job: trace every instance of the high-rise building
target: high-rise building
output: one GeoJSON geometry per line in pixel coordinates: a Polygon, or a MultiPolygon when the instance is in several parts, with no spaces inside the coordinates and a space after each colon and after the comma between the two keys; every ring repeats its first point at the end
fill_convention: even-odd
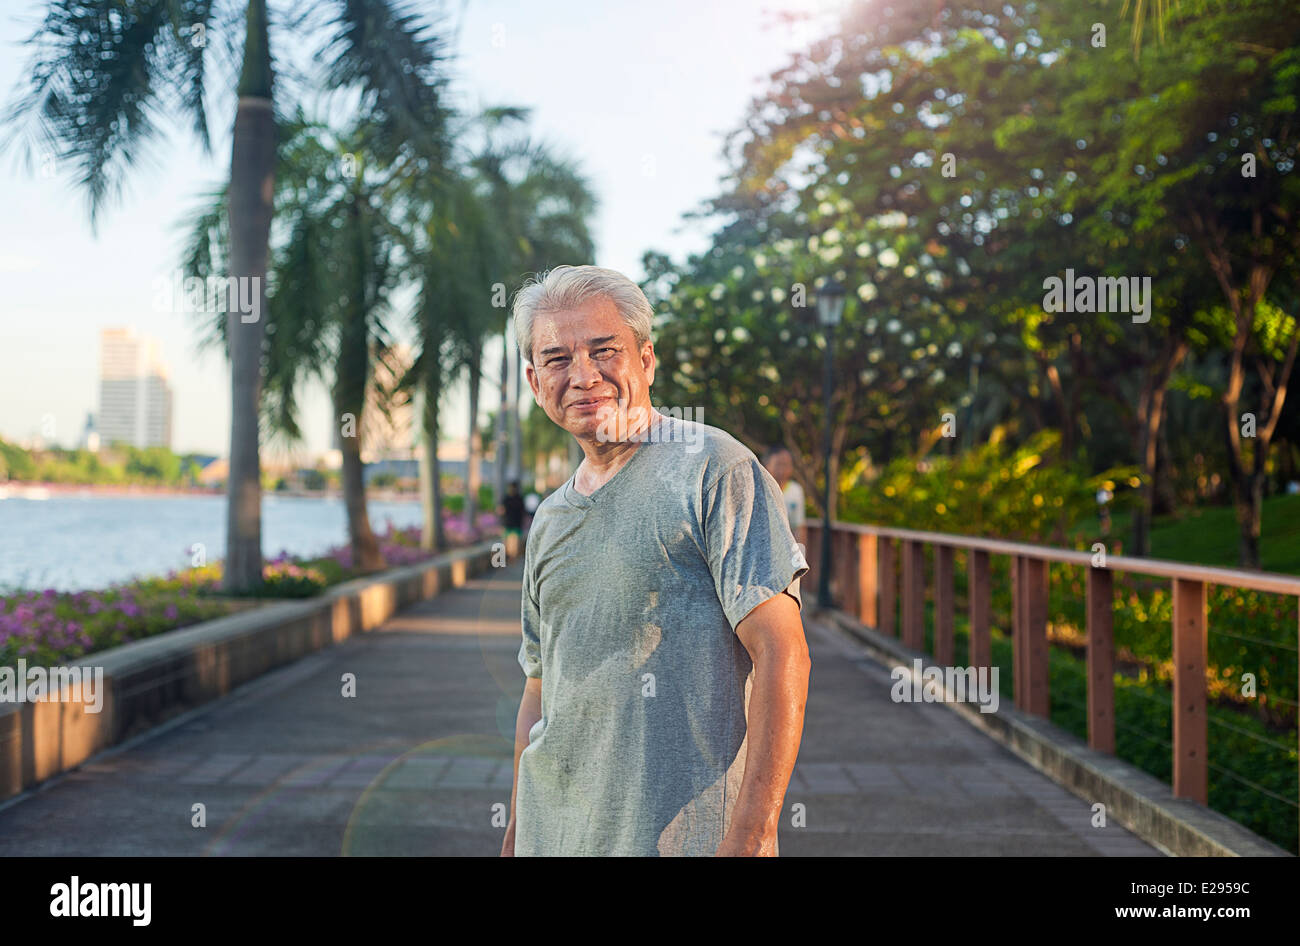
{"type": "Polygon", "coordinates": [[[105,445],[121,442],[140,447],[160,446],[170,448],[172,439],[172,391],[169,381],[169,372],[156,341],[146,336],[139,336],[131,329],[102,329],[100,343],[100,404],[96,420],[100,441],[105,445]]]}

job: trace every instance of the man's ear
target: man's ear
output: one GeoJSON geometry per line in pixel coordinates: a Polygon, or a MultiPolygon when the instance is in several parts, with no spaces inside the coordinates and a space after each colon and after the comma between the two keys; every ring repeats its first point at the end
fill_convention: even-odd
{"type": "Polygon", "coordinates": [[[648,388],[653,383],[657,361],[652,342],[647,340],[644,344],[641,351],[641,361],[646,375],[648,388]]]}
{"type": "Polygon", "coordinates": [[[539,396],[539,384],[534,366],[531,362],[525,362],[525,376],[527,380],[534,397],[535,402],[541,407],[539,396]]]}

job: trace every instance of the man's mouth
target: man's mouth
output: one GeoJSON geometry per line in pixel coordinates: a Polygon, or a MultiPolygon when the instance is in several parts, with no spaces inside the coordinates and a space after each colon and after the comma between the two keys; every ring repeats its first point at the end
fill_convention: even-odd
{"type": "Polygon", "coordinates": [[[597,407],[606,402],[613,399],[605,395],[600,397],[585,398],[570,402],[569,407],[580,409],[589,409],[597,407]]]}

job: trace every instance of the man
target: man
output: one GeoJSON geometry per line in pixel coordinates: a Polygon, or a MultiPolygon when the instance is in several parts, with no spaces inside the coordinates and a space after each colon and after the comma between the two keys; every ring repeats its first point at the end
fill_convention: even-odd
{"type": "Polygon", "coordinates": [[[498,508],[498,512],[502,516],[506,542],[506,551],[508,556],[512,558],[518,554],[518,546],[522,533],[525,505],[518,481],[511,481],[508,486],[506,495],[498,508]]]}
{"type": "Polygon", "coordinates": [[[519,290],[513,311],[528,381],[538,405],[581,445],[585,457],[569,480],[539,505],[525,549],[520,661],[527,678],[516,724],[515,781],[502,855],[777,855],[777,825],[800,742],[810,664],[800,616],[797,581],[808,569],[789,529],[777,485],[751,452],[718,428],[665,416],[651,408],[649,392],[657,365],[650,335],[653,310],[636,284],[617,272],[592,266],[560,266],[519,290]]]}
{"type": "Polygon", "coordinates": [[[782,445],[775,445],[768,450],[764,465],[776,481],[781,489],[785,502],[789,524],[800,544],[806,546],[806,538],[804,529],[806,501],[804,492],[801,486],[793,477],[793,459],[789,449],[782,445]]]}

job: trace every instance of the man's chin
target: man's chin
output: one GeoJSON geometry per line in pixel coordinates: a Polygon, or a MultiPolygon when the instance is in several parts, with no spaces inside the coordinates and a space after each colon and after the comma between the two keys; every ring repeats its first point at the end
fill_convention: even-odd
{"type": "Polygon", "coordinates": [[[582,417],[568,420],[564,426],[569,433],[579,440],[604,442],[610,439],[607,435],[609,428],[594,417],[582,417]]]}

